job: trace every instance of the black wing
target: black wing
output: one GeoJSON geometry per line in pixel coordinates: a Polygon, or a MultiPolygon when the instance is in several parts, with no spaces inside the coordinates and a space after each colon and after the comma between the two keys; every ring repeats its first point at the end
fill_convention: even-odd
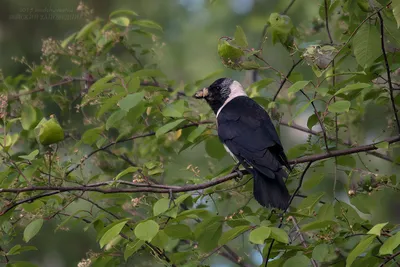
{"type": "Polygon", "coordinates": [[[218,134],[220,139],[238,159],[243,159],[254,168],[269,178],[274,179],[277,172],[281,172],[283,164],[290,169],[290,168],[280,140],[273,124],[269,116],[265,110],[252,99],[244,96],[235,98],[225,105],[219,114],[217,119],[218,125],[218,134]]]}

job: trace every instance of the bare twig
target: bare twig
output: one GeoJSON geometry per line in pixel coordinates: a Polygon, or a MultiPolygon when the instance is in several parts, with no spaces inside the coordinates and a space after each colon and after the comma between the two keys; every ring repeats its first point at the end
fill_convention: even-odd
{"type": "Polygon", "coordinates": [[[281,82],[279,87],[273,98],[273,101],[275,101],[281,90],[288,79],[288,78],[291,74],[297,65],[301,63],[303,59],[302,58],[300,59],[296,62],[295,61],[285,77],[283,79],[281,82]]]}
{"type": "Polygon", "coordinates": [[[396,105],[394,101],[393,88],[393,86],[391,78],[391,74],[387,56],[386,53],[385,47],[384,30],[384,22],[381,14],[379,10],[377,13],[380,23],[380,29],[381,49],[383,54],[387,76],[388,84],[389,88],[390,98],[395,118],[397,126],[399,132],[400,134],[400,123],[397,110],[396,105]]]}
{"type": "Polygon", "coordinates": [[[400,255],[400,251],[399,251],[389,257],[382,263],[378,266],[381,267],[382,267],[392,260],[396,259],[394,258],[400,255]]]}

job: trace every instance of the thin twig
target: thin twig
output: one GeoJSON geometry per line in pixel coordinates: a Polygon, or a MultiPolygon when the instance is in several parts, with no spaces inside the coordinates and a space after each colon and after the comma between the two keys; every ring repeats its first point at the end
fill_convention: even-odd
{"type": "Polygon", "coordinates": [[[383,54],[387,76],[388,83],[390,96],[392,106],[395,118],[399,133],[400,133],[400,123],[397,110],[396,105],[394,101],[393,88],[393,86],[391,78],[391,74],[387,56],[386,53],[384,35],[384,22],[381,14],[378,10],[377,14],[379,18],[380,22],[380,29],[381,49],[383,54]]]}
{"type": "MultiPolygon", "coordinates": [[[[286,208],[283,214],[279,226],[278,224],[278,228],[281,228],[283,224],[283,217],[285,213],[286,213],[292,202],[294,198],[297,194],[301,187],[306,173],[310,167],[313,162],[311,162],[313,161],[309,162],[303,171],[298,185],[296,189],[292,195],[286,208]]],[[[268,250],[267,256],[265,260],[265,264],[264,267],[267,267],[269,262],[270,256],[275,239],[272,239],[271,243],[268,250]]]]}
{"type": "Polygon", "coordinates": [[[296,67],[297,65],[301,63],[303,59],[302,58],[297,61],[298,62],[293,63],[292,67],[290,69],[287,74],[281,82],[279,87],[273,98],[273,101],[275,101],[277,97],[284,85],[288,79],[288,78],[296,67]]]}
{"type": "Polygon", "coordinates": [[[381,267],[382,267],[392,260],[396,259],[394,258],[400,255],[400,251],[398,251],[398,252],[392,255],[388,258],[382,263],[378,266],[381,267]]]}

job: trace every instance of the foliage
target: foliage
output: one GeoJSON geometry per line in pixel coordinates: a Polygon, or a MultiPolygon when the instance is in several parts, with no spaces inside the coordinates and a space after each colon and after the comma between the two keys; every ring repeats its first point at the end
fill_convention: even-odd
{"type": "Polygon", "coordinates": [[[384,215],[374,216],[385,204],[386,196],[391,196],[390,209],[398,207],[399,184],[396,172],[369,168],[364,153],[390,162],[393,166],[400,163],[397,153],[400,127],[396,112],[400,105],[397,82],[399,54],[399,1],[333,1],[321,1],[320,19],[326,28],[307,30],[294,24],[288,14],[273,13],[265,17],[265,33],[258,48],[252,43],[241,26],[232,29],[233,37],[220,37],[217,50],[223,64],[236,71],[252,70],[254,79],[248,88],[249,95],[262,104],[281,125],[307,133],[307,139],[285,150],[293,168],[287,181],[290,191],[297,194],[288,212],[282,212],[260,207],[252,198],[252,183],[246,175],[239,183],[232,179],[239,177],[237,172],[230,174],[233,162],[224,165],[223,160],[227,156],[216,135],[216,127],[210,111],[190,97],[197,90],[213,81],[219,72],[182,86],[161,71],[157,62],[157,48],[161,47],[163,28],[154,21],[139,18],[136,12],[129,10],[118,10],[110,14],[108,19],[93,19],[65,40],[44,39],[42,61],[38,66],[21,60],[29,69],[28,73],[14,77],[1,77],[0,115],[2,120],[0,186],[0,254],[8,266],[37,266],[32,263],[21,261],[20,255],[39,248],[30,245],[50,221],[56,221],[58,231],[78,222],[85,234],[94,231],[98,245],[96,253],[88,251],[87,266],[109,266],[161,264],[167,266],[209,266],[219,255],[240,266],[264,266],[266,260],[272,266],[358,266],[395,265],[400,249],[398,218],[384,215]],[[367,116],[367,105],[377,104],[384,111],[380,122],[385,128],[368,139],[374,142],[361,147],[364,136],[353,134],[367,116]],[[168,177],[168,167],[181,153],[204,153],[203,160],[210,170],[201,172],[194,162],[182,170],[185,179],[168,177]],[[272,45],[284,47],[293,63],[292,69],[285,73],[270,65],[263,55],[267,50],[266,38],[272,38],[272,45]],[[132,57],[128,60],[117,57],[120,49],[128,51],[132,57]],[[264,262],[254,262],[249,253],[260,253],[264,262]],[[294,119],[304,117],[308,127],[299,126],[294,119]],[[87,202],[89,206],[70,208],[80,201],[87,202]],[[330,188],[321,188],[320,183],[330,179],[330,188]],[[229,209],[217,211],[216,206],[228,204],[229,209]],[[299,192],[295,188],[304,177],[304,183],[299,192]],[[295,67],[304,69],[308,76],[295,71],[295,67]],[[266,87],[273,88],[275,97],[267,93],[266,87]],[[348,194],[341,194],[343,187],[348,194]]]}

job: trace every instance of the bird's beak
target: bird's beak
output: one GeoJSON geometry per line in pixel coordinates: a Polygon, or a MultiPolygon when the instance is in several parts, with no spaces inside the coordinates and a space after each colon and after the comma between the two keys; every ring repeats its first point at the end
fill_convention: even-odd
{"type": "Polygon", "coordinates": [[[208,88],[204,88],[202,89],[197,91],[193,96],[193,97],[198,99],[205,98],[207,95],[208,97],[208,88]]]}

